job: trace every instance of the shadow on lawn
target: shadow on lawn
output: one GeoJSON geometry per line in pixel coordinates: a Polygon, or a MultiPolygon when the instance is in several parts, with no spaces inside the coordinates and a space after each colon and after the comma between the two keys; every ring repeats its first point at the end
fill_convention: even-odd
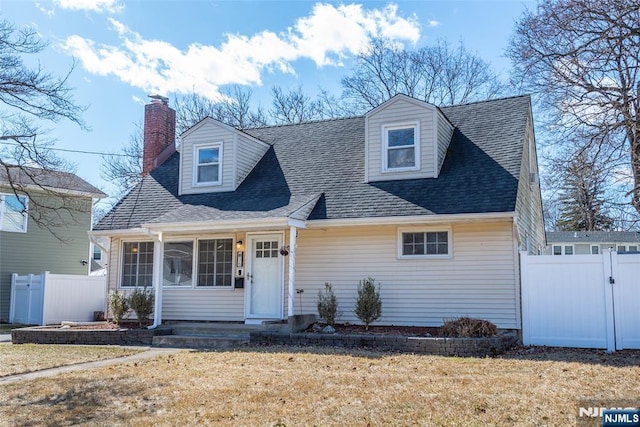
{"type": "MultiPolygon", "coordinates": [[[[495,359],[564,362],[584,363],[604,366],[623,367],[640,366],[640,350],[623,350],[610,354],[603,350],[553,347],[527,347],[517,346],[500,355],[484,357],[495,359]]],[[[191,351],[204,352],[220,352],[235,351],[249,353],[255,352],[284,354],[289,353],[308,353],[320,355],[344,355],[372,359],[378,359],[397,356],[407,353],[392,351],[345,348],[340,347],[306,346],[260,345],[250,345],[250,346],[229,350],[206,350],[200,349],[191,351]]],[[[413,354],[419,357],[458,357],[423,354],[413,354]]],[[[485,359],[476,357],[463,357],[470,359],[485,359]]]]}
{"type": "Polygon", "coordinates": [[[44,425],[51,426],[85,424],[98,424],[102,425],[126,423],[130,419],[142,416],[153,416],[156,411],[162,409],[162,405],[155,401],[145,397],[149,391],[145,384],[138,384],[130,379],[122,377],[108,377],[97,379],[86,378],[62,379],[58,384],[65,392],[48,394],[43,398],[33,398],[31,393],[22,393],[18,395],[10,402],[5,402],[0,405],[13,408],[9,416],[13,425],[29,426],[44,425]],[[123,402],[130,402],[135,400],[135,405],[123,405],[123,402]]]}
{"type": "Polygon", "coordinates": [[[624,350],[613,353],[608,353],[604,350],[596,349],[586,349],[538,346],[530,347],[526,347],[518,346],[499,356],[500,359],[542,361],[585,363],[597,365],[617,367],[629,367],[640,366],[640,350],[624,350]]]}

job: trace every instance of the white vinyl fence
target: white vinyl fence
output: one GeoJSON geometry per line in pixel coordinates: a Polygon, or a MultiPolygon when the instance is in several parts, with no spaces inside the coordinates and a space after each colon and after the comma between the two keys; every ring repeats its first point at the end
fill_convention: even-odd
{"type": "Polygon", "coordinates": [[[640,349],[640,311],[638,307],[640,300],[640,254],[620,254],[606,251],[599,255],[545,256],[532,256],[522,253],[520,258],[522,293],[522,325],[523,341],[525,345],[538,345],[595,348],[604,348],[610,351],[622,349],[640,349]]]}
{"type": "Polygon", "coordinates": [[[11,293],[10,322],[41,325],[58,324],[63,321],[93,321],[94,311],[105,311],[106,305],[106,276],[63,275],[44,272],[38,275],[33,274],[21,276],[12,274],[11,293]]]}

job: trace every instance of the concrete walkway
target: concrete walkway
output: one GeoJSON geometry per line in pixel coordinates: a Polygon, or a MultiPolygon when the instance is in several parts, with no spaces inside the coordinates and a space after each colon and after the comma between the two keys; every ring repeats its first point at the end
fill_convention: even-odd
{"type": "Polygon", "coordinates": [[[18,374],[2,377],[0,377],[0,385],[39,378],[50,377],[57,375],[61,373],[78,371],[99,368],[112,365],[138,361],[152,358],[160,356],[171,355],[185,350],[184,349],[168,348],[145,348],[145,351],[128,356],[116,358],[76,364],[52,368],[31,372],[18,374]]]}
{"type": "Polygon", "coordinates": [[[11,342],[11,334],[0,334],[0,342],[11,342]]]}

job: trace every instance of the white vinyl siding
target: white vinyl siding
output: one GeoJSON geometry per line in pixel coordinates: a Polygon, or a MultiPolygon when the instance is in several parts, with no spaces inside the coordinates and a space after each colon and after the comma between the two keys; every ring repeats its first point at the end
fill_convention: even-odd
{"type": "Polygon", "coordinates": [[[533,255],[537,255],[544,251],[544,246],[545,239],[540,186],[536,183],[531,183],[531,173],[537,173],[538,171],[534,137],[531,117],[530,116],[523,137],[523,142],[522,157],[516,202],[517,219],[520,242],[520,250],[524,250],[533,255]]]}
{"type": "MultiPolygon", "coordinates": [[[[358,281],[370,276],[381,283],[382,317],[376,324],[440,326],[444,319],[461,316],[469,316],[490,320],[502,328],[518,328],[516,265],[511,222],[505,222],[470,224],[455,224],[451,226],[453,253],[452,258],[430,259],[397,259],[398,228],[393,226],[337,228],[322,230],[307,229],[299,231],[296,265],[296,288],[304,290],[301,307],[296,306],[296,313],[316,313],[317,293],[326,281],[332,283],[340,305],[339,310],[342,314],[337,321],[359,323],[353,312],[358,281]]],[[[294,302],[299,305],[299,295],[294,302]]]]}
{"type": "Polygon", "coordinates": [[[267,144],[261,144],[243,135],[238,135],[236,142],[237,146],[236,155],[236,187],[240,185],[246,177],[257,164],[269,148],[267,144]]]}
{"type": "Polygon", "coordinates": [[[389,102],[389,104],[381,106],[379,110],[373,112],[366,117],[366,157],[367,177],[368,181],[392,180],[434,177],[437,133],[435,116],[437,109],[433,106],[425,103],[408,101],[402,97],[389,102]],[[383,132],[385,126],[392,126],[404,123],[417,123],[419,130],[418,138],[419,142],[419,170],[391,170],[385,171],[384,137],[383,132]]]}
{"type": "Polygon", "coordinates": [[[210,192],[223,192],[234,191],[246,177],[268,149],[269,145],[253,139],[239,131],[209,118],[200,123],[185,133],[180,150],[181,163],[180,168],[180,194],[192,194],[210,192]],[[196,184],[197,171],[195,167],[197,158],[197,147],[220,146],[220,163],[221,173],[219,182],[196,184]]]}
{"type": "Polygon", "coordinates": [[[452,138],[453,133],[454,129],[453,125],[447,120],[442,112],[438,111],[437,114],[437,137],[438,149],[437,170],[437,174],[439,174],[452,138]]]}

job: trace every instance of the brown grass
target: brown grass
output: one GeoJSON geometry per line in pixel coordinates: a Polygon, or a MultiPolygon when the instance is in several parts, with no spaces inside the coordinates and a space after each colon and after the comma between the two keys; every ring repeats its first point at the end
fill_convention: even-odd
{"type": "Polygon", "coordinates": [[[62,374],[56,377],[0,386],[0,425],[235,425],[265,426],[360,425],[466,425],[574,425],[576,420],[577,399],[587,397],[618,399],[640,397],[640,357],[637,353],[608,355],[602,352],[561,350],[538,352],[520,351],[501,359],[451,358],[367,352],[350,353],[331,349],[296,349],[276,347],[233,352],[189,352],[94,370],[62,374]]]}
{"type": "Polygon", "coordinates": [[[114,347],[100,347],[61,345],[46,345],[24,344],[20,345],[2,344],[0,348],[0,377],[61,366],[126,356],[141,351],[133,349],[114,347]]]}

